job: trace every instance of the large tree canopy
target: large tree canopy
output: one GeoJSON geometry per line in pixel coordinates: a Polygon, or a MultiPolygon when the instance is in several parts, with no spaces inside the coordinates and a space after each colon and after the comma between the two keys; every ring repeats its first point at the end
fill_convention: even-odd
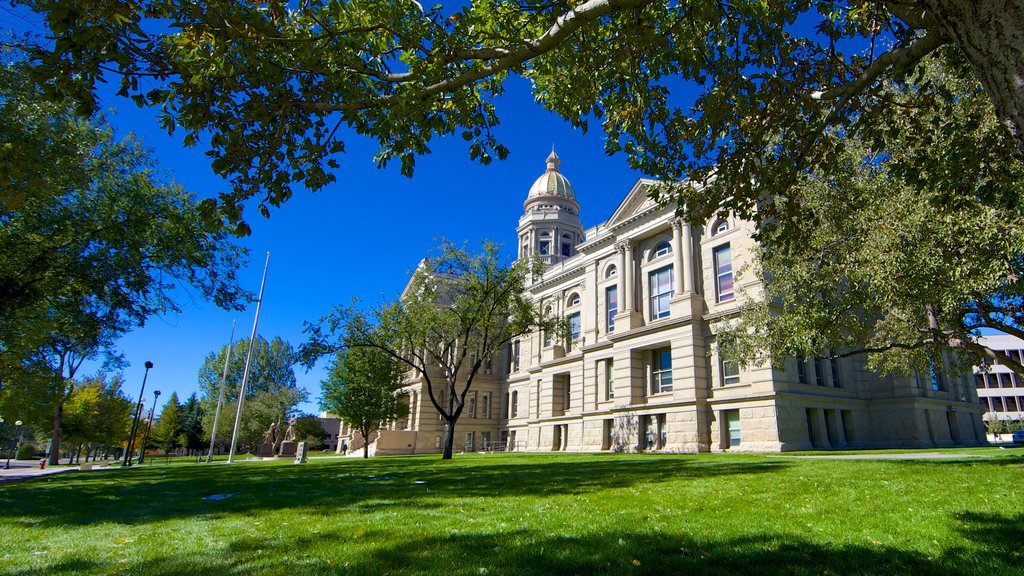
{"type": "Polygon", "coordinates": [[[191,290],[223,307],[241,307],[247,294],[238,288],[235,275],[246,251],[232,244],[223,221],[200,218],[194,198],[156,169],[152,155],[132,137],[118,141],[102,118],[80,118],[65,104],[44,100],[19,63],[0,67],[0,282],[0,403],[15,405],[35,423],[42,413],[53,419],[53,459],[59,453],[62,405],[74,390],[76,373],[85,359],[110,350],[117,337],[158,314],[178,312],[181,289],[191,290]]]}
{"type": "Polygon", "coordinates": [[[792,356],[844,356],[868,351],[873,367],[886,372],[929,371],[946,356],[962,362],[955,368],[968,368],[982,358],[997,360],[1024,375],[1020,362],[982,346],[978,329],[994,329],[1024,337],[1024,226],[1016,199],[1024,178],[1024,163],[1008,157],[976,168],[971,174],[951,173],[946,159],[971,153],[971,142],[999,142],[1001,130],[984,94],[931,59],[923,63],[921,81],[909,86],[889,83],[880,92],[890,105],[879,112],[891,127],[890,146],[880,154],[855,137],[837,135],[836,159],[827,176],[804,173],[786,195],[766,195],[761,201],[762,212],[793,215],[784,225],[764,218],[757,234],[762,243],[754,269],[768,298],[754,297],[723,343],[734,355],[751,360],[768,352],[776,362],[792,356]],[[902,111],[925,98],[940,104],[911,118],[902,111]]]}
{"type": "MultiPolygon", "coordinates": [[[[238,223],[243,200],[254,197],[262,214],[290,197],[296,184],[316,190],[332,182],[345,139],[355,132],[378,142],[380,163],[399,159],[406,174],[435,137],[455,134],[467,140],[471,156],[485,163],[508,152],[491,130],[499,121],[492,103],[510,72],[528,77],[539,102],[578,126],[601,123],[609,152],[626,151],[635,167],[670,182],[690,178],[703,185],[714,174],[714,185],[692,195],[677,189],[691,214],[705,216],[724,207],[749,216],[763,185],[786,191],[800,172],[830,163],[837,132],[857,132],[876,148],[885,143],[888,127],[872,112],[887,105],[879,91],[884,80],[900,81],[917,71],[924,56],[940,52],[954,74],[983,88],[1003,129],[996,144],[948,159],[954,174],[1006,154],[1019,154],[1024,137],[1024,86],[1018,81],[1024,66],[1024,0],[829,1],[825,0],[595,0],[554,2],[474,0],[452,12],[439,5],[426,8],[415,0],[313,0],[296,3],[238,0],[109,2],[98,0],[20,0],[43,16],[51,34],[32,51],[42,80],[57,94],[74,96],[86,111],[96,106],[95,83],[106,74],[120,80],[122,93],[161,111],[166,129],[184,128],[188,144],[206,137],[213,168],[231,181],[234,190],[221,196],[220,209],[238,223]]],[[[912,119],[936,104],[925,97],[901,112],[912,119]]]]}

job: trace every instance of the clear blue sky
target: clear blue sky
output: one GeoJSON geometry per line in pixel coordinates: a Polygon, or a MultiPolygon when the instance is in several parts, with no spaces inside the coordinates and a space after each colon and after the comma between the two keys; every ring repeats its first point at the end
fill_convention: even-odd
{"type": "MultiPolygon", "coordinates": [[[[246,211],[253,233],[239,242],[251,249],[250,264],[239,274],[243,286],[256,293],[268,249],[272,255],[258,333],[269,339],[279,335],[297,347],[303,340],[303,321],[315,321],[336,304],[358,298],[371,305],[396,296],[406,284],[410,270],[444,238],[459,242],[492,239],[514,249],[516,227],[529,186],[545,169],[544,161],[553,144],[562,161],[561,170],[575,187],[586,228],[607,219],[640,174],[631,171],[624,156],[607,157],[603,151],[603,133],[596,129],[585,135],[535,103],[526,81],[515,77],[497,104],[503,122],[495,131],[512,152],[505,161],[483,166],[470,161],[465,142],[458,137],[436,141],[431,155],[419,158],[413,179],[400,175],[397,164],[377,170],[372,141],[350,138],[337,175],[338,182],[316,193],[301,191],[266,220],[253,209],[246,211]]],[[[175,390],[182,400],[197,389],[197,374],[205,356],[228,342],[232,319],[237,319],[236,339],[250,335],[256,305],[241,313],[224,311],[182,293],[182,314],[151,318],[144,327],[126,335],[116,344],[131,365],[125,369],[126,392],[137,396],[145,360],[153,361],[145,396],[151,402],[153,389],[162,390],[161,403],[175,390]]],[[[226,189],[226,183],[210,170],[202,147],[184,149],[180,132],[171,137],[159,128],[152,112],[110,95],[103,102],[111,123],[119,133],[135,132],[154,150],[162,168],[202,198],[226,189]]],[[[299,408],[315,414],[325,362],[309,372],[296,368],[299,385],[309,391],[310,401],[299,408]]]]}

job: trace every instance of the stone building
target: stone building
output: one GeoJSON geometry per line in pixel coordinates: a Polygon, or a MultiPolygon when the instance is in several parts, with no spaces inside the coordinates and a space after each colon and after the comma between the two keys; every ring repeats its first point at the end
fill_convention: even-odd
{"type": "MultiPolygon", "coordinates": [[[[457,442],[463,450],[509,449],[535,451],[776,451],[840,448],[948,446],[979,443],[985,439],[973,377],[939,371],[929,377],[883,378],[867,370],[862,358],[786,360],[783,368],[741,365],[717,354],[716,336],[746,298],[761,297],[754,275],[736,275],[753,254],[752,224],[726,215],[694,228],[647,197],[652,180],[639,179],[606,221],[585,230],[576,193],[560,169],[559,157],[552,151],[545,170],[529,189],[517,230],[518,258],[540,258],[546,269],[529,287],[530,296],[551,312],[570,319],[572,341],[562,342],[540,333],[512,343],[505,357],[494,361],[475,382],[457,426],[457,442]]],[[[408,386],[411,417],[394,423],[377,438],[377,453],[440,452],[444,426],[419,383],[408,386]]]]}

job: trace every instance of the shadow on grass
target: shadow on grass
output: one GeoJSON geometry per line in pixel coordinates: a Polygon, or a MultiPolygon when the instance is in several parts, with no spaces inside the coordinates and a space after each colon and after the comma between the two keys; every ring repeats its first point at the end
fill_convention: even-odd
{"type": "Polygon", "coordinates": [[[60,477],[16,485],[0,494],[0,521],[46,527],[112,522],[134,524],[183,517],[237,514],[303,506],[328,512],[348,508],[360,512],[393,505],[408,507],[432,507],[437,498],[507,497],[582,494],[595,491],[672,481],[781,471],[789,467],[789,463],[714,458],[595,456],[589,455],[584,458],[531,456],[523,457],[478,457],[444,462],[436,457],[329,461],[298,466],[285,463],[270,463],[133,469],[60,477]],[[207,502],[201,498],[216,494],[234,494],[223,501],[207,502]]]}
{"type": "MultiPolygon", "coordinates": [[[[245,537],[200,557],[171,556],[138,562],[130,567],[133,573],[152,575],[223,574],[282,576],[325,574],[378,575],[506,575],[529,576],[609,574],[657,575],[674,574],[841,576],[868,575],[986,576],[1021,573],[1019,538],[1024,516],[966,514],[955,517],[965,542],[970,546],[936,551],[931,554],[881,545],[832,545],[813,542],[796,535],[762,534],[717,540],[688,535],[618,531],[577,536],[548,535],[527,531],[487,534],[455,534],[420,538],[394,543],[392,534],[368,532],[357,539],[327,533],[275,542],[245,537]]],[[[24,576],[43,573],[25,570],[11,576],[24,576]]]]}

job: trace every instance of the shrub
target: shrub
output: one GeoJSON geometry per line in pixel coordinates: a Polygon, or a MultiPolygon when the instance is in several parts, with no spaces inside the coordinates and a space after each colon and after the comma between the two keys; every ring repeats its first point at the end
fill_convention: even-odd
{"type": "Polygon", "coordinates": [[[36,450],[35,446],[31,444],[24,444],[17,450],[16,460],[27,460],[34,459],[36,450]]]}

